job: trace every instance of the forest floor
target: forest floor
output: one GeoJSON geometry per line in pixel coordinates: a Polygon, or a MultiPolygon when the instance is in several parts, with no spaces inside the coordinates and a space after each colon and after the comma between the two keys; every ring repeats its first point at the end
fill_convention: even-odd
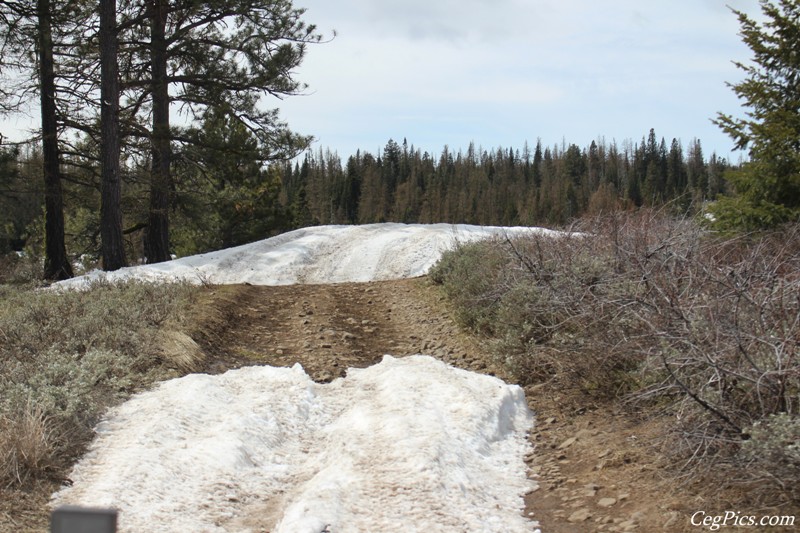
{"type": "MultiPolygon", "coordinates": [[[[194,336],[206,356],[205,371],[213,374],[254,363],[288,367],[299,362],[315,381],[327,382],[345,374],[347,367],[365,367],[379,362],[384,354],[399,355],[428,354],[455,366],[508,379],[501,368],[496,366],[478,340],[459,330],[438,290],[425,277],[398,281],[320,285],[263,286],[237,285],[206,287],[197,310],[194,336]]],[[[587,403],[585,394],[561,386],[546,383],[526,386],[527,401],[537,420],[530,437],[535,450],[528,458],[526,475],[538,481],[539,488],[526,496],[524,514],[539,522],[544,533],[576,532],[681,531],[698,530],[689,521],[695,511],[709,511],[716,505],[699,495],[682,492],[675,480],[664,474],[663,461],[654,452],[660,434],[658,419],[614,410],[612,405],[587,403]]],[[[58,488],[56,483],[45,483],[26,491],[6,492],[0,503],[0,531],[47,531],[49,495],[58,488]]]]}

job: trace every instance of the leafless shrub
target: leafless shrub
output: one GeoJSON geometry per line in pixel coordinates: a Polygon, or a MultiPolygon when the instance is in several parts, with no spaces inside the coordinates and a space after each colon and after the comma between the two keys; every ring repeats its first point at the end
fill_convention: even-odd
{"type": "MultiPolygon", "coordinates": [[[[797,436],[800,395],[800,363],[797,355],[800,327],[800,227],[793,226],[776,233],[723,238],[705,231],[691,219],[675,219],[653,210],[621,213],[579,221],[564,237],[539,236],[471,245],[468,254],[448,256],[434,271],[447,292],[472,306],[467,314],[484,317],[482,331],[492,335],[498,354],[523,382],[557,377],[565,384],[576,383],[591,394],[657,404],[673,413],[680,446],[670,446],[690,468],[710,462],[755,465],[754,456],[772,457],[771,476],[779,487],[798,486],[800,469],[791,468],[793,449],[764,438],[778,419],[783,432],[797,436]],[[481,262],[481,249],[493,259],[481,262]]],[[[742,473],[752,478],[753,470],[742,473]]]]}

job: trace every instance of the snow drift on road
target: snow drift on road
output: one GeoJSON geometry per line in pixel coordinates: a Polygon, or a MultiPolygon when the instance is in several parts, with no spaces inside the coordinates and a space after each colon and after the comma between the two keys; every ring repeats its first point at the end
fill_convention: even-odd
{"type": "Polygon", "coordinates": [[[120,510],[120,532],[158,531],[163,532],[271,531],[288,533],[421,531],[426,532],[531,532],[536,524],[521,517],[522,495],[531,488],[523,458],[530,448],[525,435],[533,423],[522,390],[498,379],[457,369],[424,355],[395,359],[387,355],[380,364],[364,369],[349,369],[347,376],[326,384],[315,384],[300,368],[248,367],[217,375],[191,375],[168,381],[112,410],[88,453],[69,476],[75,483],[54,495],[54,503],[112,507],[120,510]]]}
{"type": "Polygon", "coordinates": [[[424,275],[440,257],[443,251],[453,248],[458,242],[469,242],[494,236],[513,236],[531,232],[551,233],[547,229],[519,227],[485,227],[466,225],[437,224],[431,225],[386,223],[357,226],[323,226],[300,229],[261,241],[229,249],[187,257],[158,264],[125,268],[111,273],[95,272],[57,284],[64,288],[81,288],[98,279],[114,280],[132,278],[153,281],[184,280],[192,283],[273,285],[352,282],[398,279],[424,275]]]}

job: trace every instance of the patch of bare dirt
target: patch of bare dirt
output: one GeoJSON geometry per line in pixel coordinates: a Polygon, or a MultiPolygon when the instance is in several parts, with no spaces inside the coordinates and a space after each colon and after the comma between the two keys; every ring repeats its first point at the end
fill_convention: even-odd
{"type": "Polygon", "coordinates": [[[418,354],[431,355],[465,368],[495,373],[501,372],[482,357],[477,342],[460,332],[442,306],[435,306],[437,298],[429,292],[422,279],[383,282],[318,285],[296,285],[271,287],[243,285],[223,289],[221,300],[225,307],[235,303],[225,326],[199,343],[208,356],[207,370],[214,373],[249,364],[266,364],[276,366],[290,366],[299,362],[308,374],[317,382],[328,382],[343,375],[348,367],[365,367],[379,362],[385,353],[395,356],[418,354]]]}

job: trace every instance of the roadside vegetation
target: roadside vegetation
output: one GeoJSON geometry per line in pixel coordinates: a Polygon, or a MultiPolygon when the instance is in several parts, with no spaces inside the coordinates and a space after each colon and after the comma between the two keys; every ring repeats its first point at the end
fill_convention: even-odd
{"type": "MultiPolygon", "coordinates": [[[[27,285],[3,283],[0,287],[0,489],[18,489],[43,480],[60,478],[93,437],[93,428],[107,408],[162,379],[176,376],[187,368],[187,361],[175,358],[166,347],[188,319],[186,313],[195,299],[197,289],[181,284],[156,285],[130,282],[117,284],[97,284],[85,291],[56,292],[27,285]]],[[[21,277],[33,266],[18,265],[12,271],[21,277]]]]}
{"type": "Polygon", "coordinates": [[[664,421],[663,450],[678,474],[690,482],[705,479],[730,487],[737,485],[765,505],[797,504],[800,500],[800,365],[797,352],[800,335],[800,227],[793,225],[765,233],[723,237],[706,230],[693,219],[676,219],[660,211],[645,210],[581,219],[563,237],[540,236],[467,244],[443,256],[430,275],[444,290],[461,325],[485,338],[496,356],[522,384],[541,383],[574,390],[600,404],[655,416],[664,421]]]}

